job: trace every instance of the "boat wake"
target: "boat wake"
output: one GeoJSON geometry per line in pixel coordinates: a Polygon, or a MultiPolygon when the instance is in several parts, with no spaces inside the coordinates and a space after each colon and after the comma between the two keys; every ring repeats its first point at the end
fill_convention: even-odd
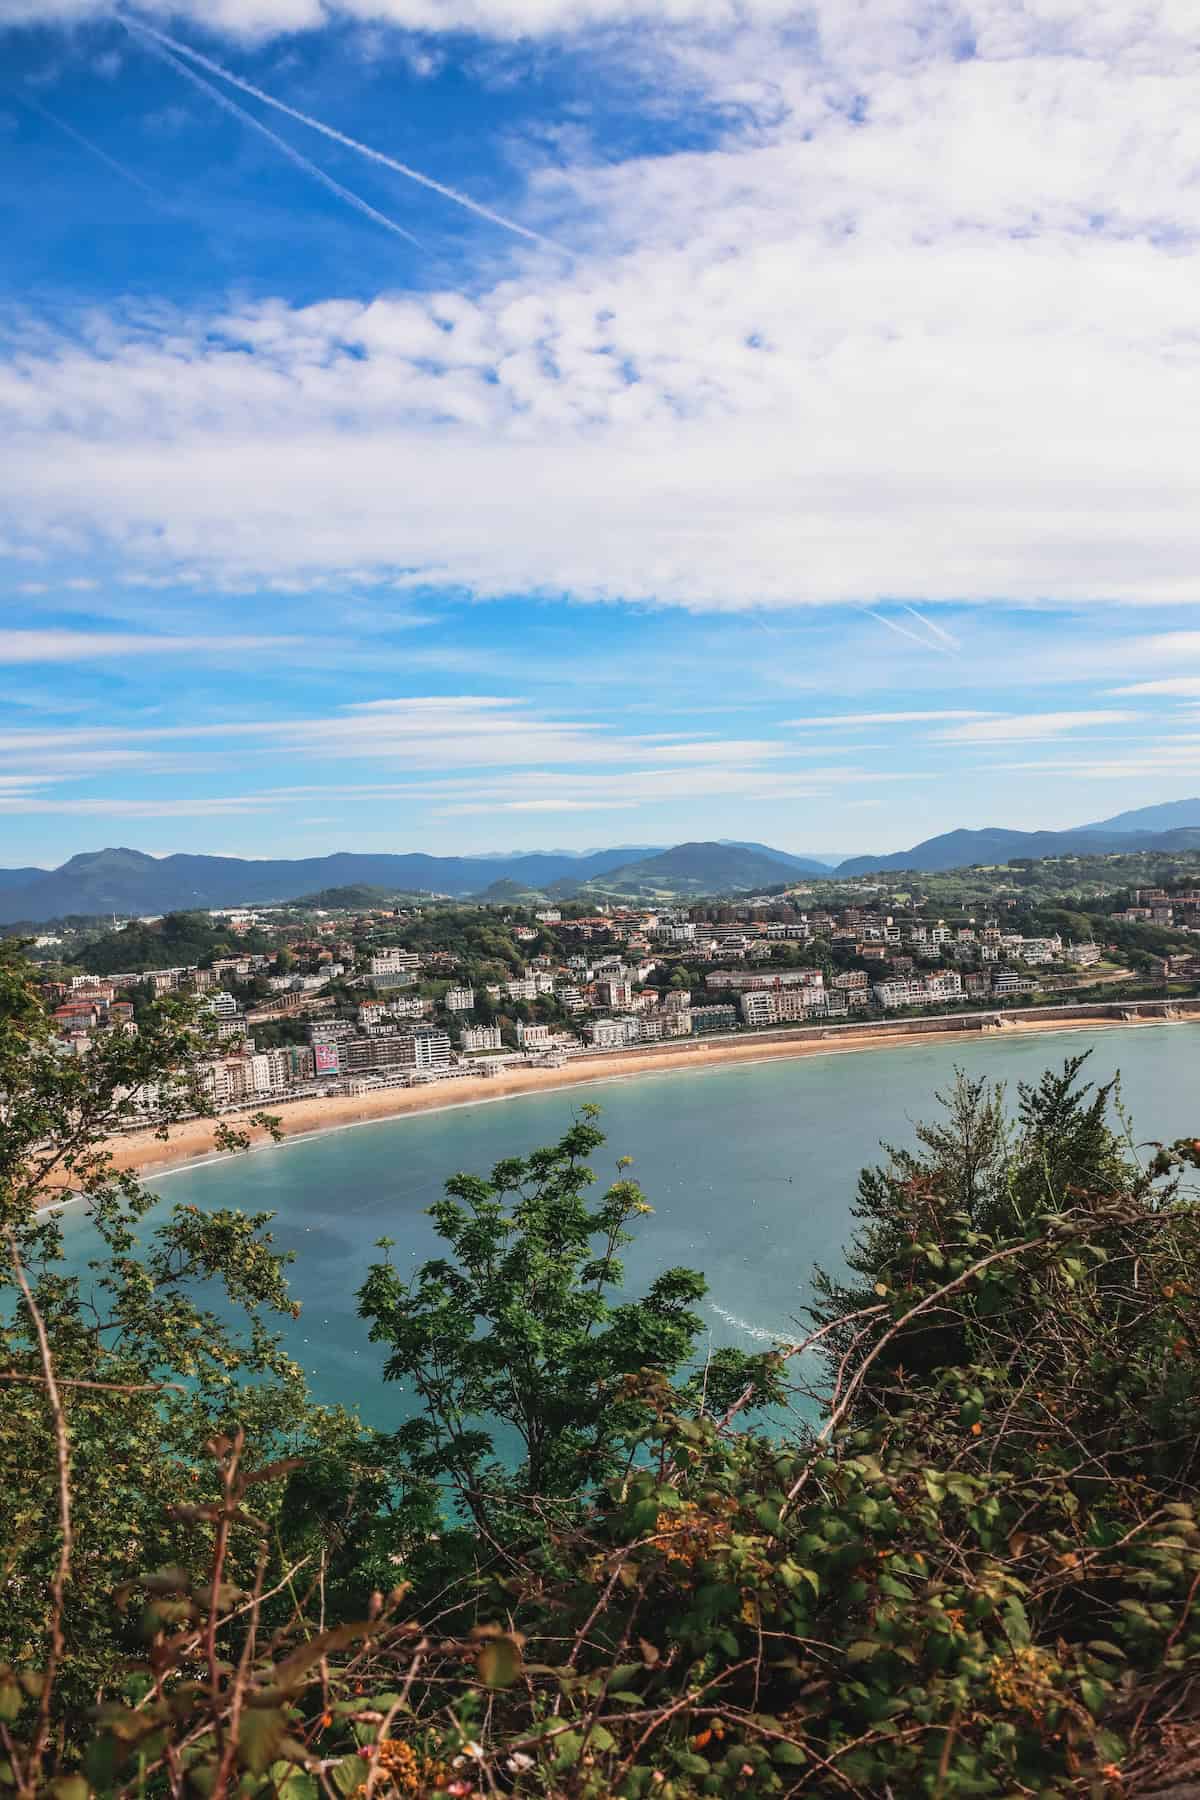
{"type": "Polygon", "coordinates": [[[748,1322],[715,1302],[710,1302],[710,1310],[729,1326],[742,1333],[753,1341],[772,1344],[788,1344],[794,1341],[794,1334],[786,1331],[770,1330],[748,1322]]]}

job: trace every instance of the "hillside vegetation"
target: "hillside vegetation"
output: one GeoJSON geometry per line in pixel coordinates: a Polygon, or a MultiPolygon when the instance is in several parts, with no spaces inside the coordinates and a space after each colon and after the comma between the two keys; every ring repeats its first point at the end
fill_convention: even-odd
{"type": "Polygon", "coordinates": [[[265,1214],[150,1207],[134,1180],[113,1175],[99,1143],[152,1081],[167,1124],[199,1043],[186,1009],[165,1006],[136,1037],[99,1038],[86,1058],[58,1056],[20,957],[0,945],[0,1225],[7,1253],[2,1320],[0,1783],[17,1796],[323,1796],[668,1796],[1150,1796],[1200,1772],[1200,1446],[1198,1139],[1133,1153],[1107,1088],[1090,1089],[1080,1057],[1012,1096],[961,1078],[913,1140],[862,1175],[846,1276],[816,1275],[805,1336],[760,1355],[706,1354],[700,1271],[663,1269],[640,1298],[624,1292],[620,1255],[650,1203],[623,1170],[600,1192],[589,1166],[604,1141],[588,1107],[558,1144],[449,1181],[432,1214],[441,1253],[413,1272],[384,1238],[358,1289],[360,1316],[418,1410],[390,1435],[312,1401],[271,1326],[295,1306],[265,1214]],[[102,1254],[87,1283],[67,1271],[60,1217],[30,1210],[64,1169],[89,1201],[102,1254]]]}

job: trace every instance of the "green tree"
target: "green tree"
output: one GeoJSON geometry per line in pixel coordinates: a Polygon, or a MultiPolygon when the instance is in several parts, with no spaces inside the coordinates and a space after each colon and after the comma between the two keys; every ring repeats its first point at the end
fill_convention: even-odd
{"type": "MultiPolygon", "coordinates": [[[[390,1347],[384,1378],[413,1385],[422,1411],[398,1430],[395,1441],[410,1473],[450,1483],[459,1505],[479,1522],[488,1521],[494,1503],[515,1491],[570,1498],[621,1468],[645,1413],[627,1394],[627,1381],[647,1369],[671,1378],[688,1365],[703,1323],[693,1309],[707,1291],[702,1275],[680,1267],[660,1273],[640,1300],[614,1300],[625,1278],[619,1252],[630,1240],[629,1224],[651,1211],[638,1185],[622,1174],[593,1204],[586,1193],[596,1178],[585,1161],[604,1141],[589,1106],[558,1144],[496,1165],[489,1178],[456,1174],[431,1213],[450,1254],[425,1263],[409,1281],[387,1259],[373,1266],[359,1294],[360,1314],[370,1322],[371,1338],[390,1347]]],[[[764,1359],[725,1356],[710,1379],[713,1405],[742,1388],[764,1359]]]]}
{"type": "MultiPolygon", "coordinates": [[[[0,1612],[0,1663],[29,1661],[47,1632],[59,1637],[58,1704],[80,1708],[114,1677],[133,1640],[115,1623],[111,1596],[141,1569],[197,1548],[204,1533],[179,1529],[166,1510],[211,1499],[212,1466],[204,1445],[217,1433],[241,1428],[251,1453],[263,1460],[300,1444],[312,1447],[344,1427],[309,1403],[304,1378],[279,1341],[273,1322],[297,1313],[265,1213],[156,1208],[155,1196],[113,1165],[113,1134],[134,1123],[165,1136],[181,1116],[208,1108],[196,1071],[210,1044],[188,1004],[167,1004],[144,1015],[137,1035],[99,1033],[83,1056],[66,1055],[57,1043],[17,945],[0,944],[0,1470],[4,1604],[0,1612]],[[99,1247],[85,1274],[68,1270],[60,1201],[66,1193],[88,1213],[99,1247]]],[[[230,1151],[245,1146],[246,1136],[217,1126],[218,1142],[230,1151]]],[[[270,1511],[283,1494],[279,1482],[262,1500],[270,1511]]]]}

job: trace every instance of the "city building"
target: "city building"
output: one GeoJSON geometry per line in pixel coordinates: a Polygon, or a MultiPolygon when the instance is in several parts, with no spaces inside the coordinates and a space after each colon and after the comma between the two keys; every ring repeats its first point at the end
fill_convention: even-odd
{"type": "Polygon", "coordinates": [[[734,1031],[737,1025],[737,1011],[732,1004],[712,1004],[714,1005],[693,1006],[690,1013],[692,1033],[696,1035],[718,1032],[734,1031]]]}

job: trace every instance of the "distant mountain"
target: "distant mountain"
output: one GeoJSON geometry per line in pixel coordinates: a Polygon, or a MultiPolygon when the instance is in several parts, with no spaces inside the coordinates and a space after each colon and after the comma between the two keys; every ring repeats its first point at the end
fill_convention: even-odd
{"type": "Polygon", "coordinates": [[[47,871],[34,867],[0,869],[0,893],[12,888],[19,888],[44,875],[47,871]]]}
{"type": "Polygon", "coordinates": [[[586,883],[563,881],[552,890],[562,898],[572,893],[627,895],[633,897],[685,897],[749,891],[764,887],[779,887],[795,876],[806,874],[827,877],[830,871],[824,865],[806,864],[781,852],[714,842],[687,843],[594,877],[586,883]]]}
{"type": "Polygon", "coordinates": [[[838,865],[837,876],[852,876],[891,871],[937,872],[983,864],[1004,863],[1014,858],[1040,858],[1077,854],[1106,854],[1152,850],[1188,850],[1200,848],[1200,828],[1160,831],[1123,832],[1097,828],[1058,832],[1020,832],[996,828],[976,830],[959,829],[924,841],[908,850],[882,856],[850,858],[838,865]]]}
{"type": "MultiPolygon", "coordinates": [[[[785,852],[760,843],[734,840],[718,840],[720,845],[757,853],[792,868],[798,868],[802,872],[811,873],[831,869],[840,859],[838,855],[828,856],[817,853],[804,852],[798,853],[785,852]]],[[[657,854],[652,850],[646,850],[640,854],[647,856],[657,854]]]]}
{"type": "Polygon", "coordinates": [[[124,847],[77,855],[56,870],[6,871],[0,881],[0,923],[35,922],[72,915],[143,915],[185,909],[287,901],[330,888],[365,885],[392,893],[439,893],[461,898],[480,892],[498,880],[514,880],[524,889],[540,890],[565,876],[581,882],[630,861],[628,846],[586,855],[519,855],[509,859],[342,853],[301,860],[248,860],[198,855],[178,855],[157,859],[124,847]]]}
{"type": "Polygon", "coordinates": [[[1081,828],[1088,831],[1149,832],[1164,832],[1184,828],[1200,827],[1200,798],[1194,797],[1144,807],[1125,812],[1081,828]]]}

